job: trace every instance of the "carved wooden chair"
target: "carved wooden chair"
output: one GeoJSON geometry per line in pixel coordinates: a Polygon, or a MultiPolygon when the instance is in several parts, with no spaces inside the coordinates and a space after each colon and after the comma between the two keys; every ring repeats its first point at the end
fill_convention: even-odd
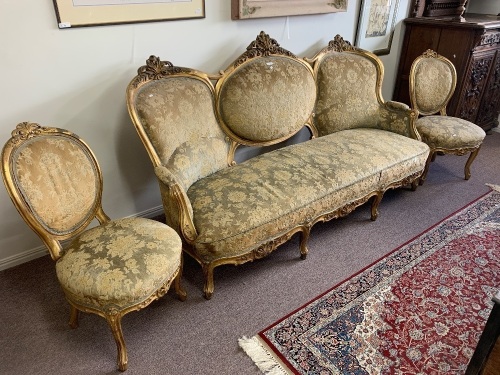
{"type": "Polygon", "coordinates": [[[118,349],[118,368],[122,371],[127,370],[127,353],[121,326],[122,317],[129,312],[141,309],[165,294],[173,282],[179,299],[184,300],[186,296],[180,285],[182,265],[181,240],[174,230],[160,222],[143,218],[126,218],[112,221],[104,212],[101,205],[102,189],[102,174],[94,154],[78,136],[66,130],[50,127],[42,127],[34,123],[25,122],[18,124],[2,150],[2,176],[8,192],[16,208],[29,227],[35,231],[47,247],[52,258],[56,263],[56,274],[71,309],[70,327],[77,328],[79,311],[93,313],[105,318],[110,327],[118,349]],[[88,229],[95,218],[100,224],[88,229]]]}
{"type": "Polygon", "coordinates": [[[417,111],[420,116],[416,121],[416,127],[423,141],[428,144],[431,149],[424,172],[420,180],[420,184],[424,184],[429,168],[430,162],[434,160],[437,153],[461,155],[470,154],[464,169],[466,181],[470,178],[470,167],[478,153],[486,134],[482,128],[466,120],[446,115],[446,107],[454,92],[457,80],[455,67],[451,61],[429,49],[415,59],[411,67],[409,80],[410,84],[410,98],[413,109],[417,111]]]}

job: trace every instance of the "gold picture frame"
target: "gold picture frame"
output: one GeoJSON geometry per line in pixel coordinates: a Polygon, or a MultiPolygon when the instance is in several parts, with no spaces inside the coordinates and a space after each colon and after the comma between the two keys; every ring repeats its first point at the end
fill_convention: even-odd
{"type": "Polygon", "coordinates": [[[53,0],[59,29],[78,27],[147,22],[199,18],[205,18],[205,0],[53,0]]]}
{"type": "Polygon", "coordinates": [[[231,0],[231,16],[232,20],[272,17],[299,15],[327,13],[342,12],[347,11],[348,0],[231,0]]]}
{"type": "Polygon", "coordinates": [[[400,0],[361,0],[357,29],[355,40],[355,46],[372,52],[377,55],[385,55],[390,53],[391,46],[395,28],[398,18],[398,11],[400,0]]]}

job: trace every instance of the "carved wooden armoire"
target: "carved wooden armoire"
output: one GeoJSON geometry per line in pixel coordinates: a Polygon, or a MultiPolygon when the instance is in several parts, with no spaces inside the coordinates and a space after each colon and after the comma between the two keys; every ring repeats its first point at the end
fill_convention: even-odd
{"type": "Polygon", "coordinates": [[[411,65],[414,59],[429,48],[451,60],[454,64],[457,72],[457,84],[455,93],[447,107],[448,115],[466,119],[480,126],[486,131],[498,125],[498,118],[500,111],[500,16],[475,14],[464,14],[465,20],[461,22],[450,17],[416,17],[404,19],[405,34],[400,58],[393,99],[410,105],[409,94],[409,73],[411,65]]]}

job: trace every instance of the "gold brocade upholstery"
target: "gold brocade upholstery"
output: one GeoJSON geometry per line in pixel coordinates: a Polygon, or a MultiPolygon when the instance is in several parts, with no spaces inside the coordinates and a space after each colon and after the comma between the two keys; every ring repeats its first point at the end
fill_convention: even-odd
{"type": "Polygon", "coordinates": [[[347,129],[362,128],[376,128],[391,131],[409,137],[414,137],[414,132],[411,126],[409,109],[400,103],[393,106],[393,102],[383,103],[380,92],[383,74],[382,66],[372,55],[345,52],[341,53],[326,51],[316,65],[316,70],[318,86],[318,97],[315,110],[315,124],[320,136],[347,129]]]}
{"type": "Polygon", "coordinates": [[[475,148],[480,146],[485,136],[485,132],[478,126],[466,120],[448,116],[426,116],[417,120],[417,128],[424,142],[428,144],[432,148],[456,149],[463,148],[475,148]]]}
{"type": "Polygon", "coordinates": [[[34,214],[46,230],[59,234],[65,234],[75,231],[85,222],[98,202],[99,181],[95,179],[95,171],[89,154],[80,151],[78,145],[70,138],[46,137],[35,139],[28,139],[23,148],[18,148],[13,156],[14,165],[12,170],[14,181],[25,201],[29,203],[34,214]]]}
{"type": "Polygon", "coordinates": [[[171,228],[162,223],[144,218],[129,218],[112,220],[103,212],[101,204],[102,188],[101,172],[94,155],[85,143],[73,133],[63,129],[43,127],[33,123],[26,122],[19,124],[12,133],[12,137],[5,145],[2,152],[2,176],[10,197],[22,217],[44,242],[56,264],[56,275],[71,307],[70,325],[74,328],[78,325],[78,311],[95,313],[106,319],[112,331],[118,350],[118,368],[123,371],[127,368],[127,353],[121,327],[121,319],[125,314],[142,308],[165,294],[173,281],[180,299],[185,299],[185,293],[180,286],[182,263],[182,243],[177,233],[171,228]],[[86,229],[95,218],[101,225],[86,229]]]}
{"type": "Polygon", "coordinates": [[[188,193],[194,212],[193,216],[198,235],[195,244],[198,254],[203,261],[210,262],[222,256],[238,256],[246,253],[257,243],[267,242],[269,234],[278,231],[284,233],[291,227],[298,226],[312,218],[342,207],[348,202],[354,202],[376,191],[384,191],[392,184],[411,174],[421,171],[428,154],[428,147],[421,142],[409,139],[399,144],[400,135],[389,132],[370,129],[356,129],[325,136],[270,152],[216,173],[192,185],[188,193]],[[401,154],[408,155],[403,160],[401,154]]]}
{"type": "Polygon", "coordinates": [[[82,306],[93,308],[98,307],[104,311],[109,311],[113,309],[124,310],[148,299],[176,273],[180,266],[180,255],[181,241],[175,231],[161,223],[141,218],[127,218],[111,221],[85,231],[66,247],[64,255],[56,263],[57,276],[66,293],[71,295],[71,300],[82,306]]]}
{"type": "Polygon", "coordinates": [[[176,66],[155,56],[150,57],[127,86],[127,106],[134,125],[151,158],[159,185],[167,223],[178,232],[183,240],[183,250],[200,263],[203,272],[205,298],[211,298],[213,291],[214,268],[224,264],[237,265],[267,256],[296,233],[300,233],[300,257],[305,258],[308,252],[307,243],[312,226],[316,223],[347,215],[357,207],[371,200],[371,219],[375,220],[378,214],[378,206],[386,189],[414,184],[422,172],[429,152],[428,146],[419,140],[414,127],[414,113],[406,104],[382,101],[381,94],[383,65],[375,55],[353,47],[339,36],[311,60],[296,57],[262,31],[243,53],[218,74],[211,75],[192,69],[176,66]],[[235,160],[235,150],[242,146],[264,147],[274,145],[273,150],[237,164],[235,160]],[[301,143],[279,147],[305,126],[311,132],[311,139],[301,143]]]}
{"type": "Polygon", "coordinates": [[[230,71],[226,75],[217,85],[217,106],[222,123],[233,133],[242,140],[249,142],[270,142],[287,138],[300,130],[309,119],[312,113],[316,96],[315,89],[315,84],[311,70],[302,61],[286,56],[272,56],[249,60],[230,71]]]}
{"type": "Polygon", "coordinates": [[[446,115],[446,107],[454,92],[456,85],[456,69],[451,61],[431,50],[428,50],[415,59],[411,67],[409,80],[410,84],[410,98],[413,108],[421,117],[416,120],[416,127],[423,141],[429,145],[431,149],[425,170],[420,180],[421,185],[425,181],[431,161],[435,158],[438,152],[459,155],[470,154],[464,169],[465,179],[470,179],[470,166],[478,153],[486,134],[483,129],[467,120],[446,115]]]}

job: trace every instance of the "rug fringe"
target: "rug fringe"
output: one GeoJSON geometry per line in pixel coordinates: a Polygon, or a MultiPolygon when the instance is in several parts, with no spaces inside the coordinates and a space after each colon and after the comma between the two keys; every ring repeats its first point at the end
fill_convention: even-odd
{"type": "Polygon", "coordinates": [[[500,192],[500,185],[496,185],[487,183],[485,184],[494,190],[500,192]]]}
{"type": "Polygon", "coordinates": [[[244,336],[238,340],[239,346],[244,350],[246,354],[250,357],[259,369],[266,375],[284,375],[289,374],[265,347],[261,343],[258,338],[254,336],[250,338],[244,336]]]}

